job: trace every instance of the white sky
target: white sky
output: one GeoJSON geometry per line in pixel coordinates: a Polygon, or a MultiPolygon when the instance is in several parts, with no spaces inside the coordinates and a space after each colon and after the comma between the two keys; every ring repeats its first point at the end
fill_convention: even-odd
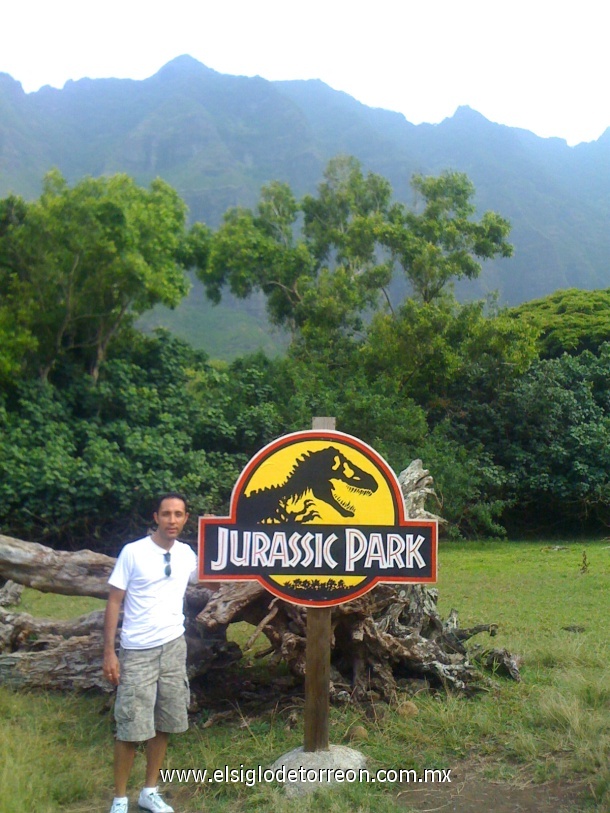
{"type": "Polygon", "coordinates": [[[368,105],[402,112],[411,123],[438,122],[454,113],[458,105],[468,105],[493,121],[530,130],[543,137],[559,136],[571,144],[597,139],[610,124],[609,57],[606,3],[595,0],[376,0],[358,5],[358,0],[198,0],[178,0],[154,6],[154,0],[14,0],[4,3],[0,17],[0,70],[19,80],[28,93],[46,84],[61,88],[68,79],[111,77],[147,78],[174,57],[187,53],[219,72],[263,77],[270,80],[318,78],[368,105]]]}

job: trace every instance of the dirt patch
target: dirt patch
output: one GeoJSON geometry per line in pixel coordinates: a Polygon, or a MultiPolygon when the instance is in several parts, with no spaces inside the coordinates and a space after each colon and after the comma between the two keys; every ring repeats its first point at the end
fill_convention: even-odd
{"type": "Polygon", "coordinates": [[[579,813],[588,809],[585,799],[590,798],[586,781],[565,782],[555,781],[539,784],[528,783],[523,781],[506,782],[487,779],[484,775],[486,767],[472,763],[465,763],[451,769],[451,783],[405,785],[396,797],[402,808],[419,813],[579,813]]]}

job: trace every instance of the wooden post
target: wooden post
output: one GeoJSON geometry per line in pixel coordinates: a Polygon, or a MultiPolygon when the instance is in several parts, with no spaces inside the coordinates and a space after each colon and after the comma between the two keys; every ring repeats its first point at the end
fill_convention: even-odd
{"type": "MultiPolygon", "coordinates": [[[[331,611],[331,607],[307,608],[306,657],[304,728],[304,752],[329,750],[329,714],[331,611]]],[[[312,429],[335,429],[335,418],[313,418],[312,429]]]]}

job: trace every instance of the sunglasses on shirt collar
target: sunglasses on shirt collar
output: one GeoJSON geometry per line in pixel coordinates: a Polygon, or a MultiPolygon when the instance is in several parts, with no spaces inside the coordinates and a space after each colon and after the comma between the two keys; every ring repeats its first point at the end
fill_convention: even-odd
{"type": "Polygon", "coordinates": [[[165,563],[165,574],[168,578],[171,574],[171,552],[167,552],[163,554],[163,555],[165,563]]]}

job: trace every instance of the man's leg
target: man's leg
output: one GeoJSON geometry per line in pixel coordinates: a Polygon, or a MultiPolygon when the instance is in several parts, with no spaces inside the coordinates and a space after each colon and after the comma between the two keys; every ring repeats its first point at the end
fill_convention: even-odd
{"type": "Polygon", "coordinates": [[[115,750],[115,771],[116,797],[123,798],[127,795],[127,783],[131,772],[138,743],[155,738],[154,709],[161,647],[145,650],[120,650],[121,678],[117,691],[115,706],[116,733],[115,750]]]}
{"type": "Polygon", "coordinates": [[[147,741],[146,756],[147,763],[146,768],[146,777],[145,786],[150,788],[158,786],[159,772],[163,764],[167,749],[169,738],[169,734],[165,732],[161,732],[157,731],[155,737],[147,741]]]}
{"type": "Polygon", "coordinates": [[[127,794],[127,785],[133,765],[137,744],[134,742],[128,742],[115,739],[114,760],[115,797],[125,797],[127,794]]]}
{"type": "Polygon", "coordinates": [[[155,710],[155,736],[147,741],[147,758],[146,785],[138,801],[139,806],[156,813],[173,813],[173,808],[165,803],[156,789],[161,768],[165,757],[170,734],[186,731],[188,727],[188,682],[186,674],[186,644],[183,635],[179,638],[162,646],[161,658],[157,688],[155,710]]]}

